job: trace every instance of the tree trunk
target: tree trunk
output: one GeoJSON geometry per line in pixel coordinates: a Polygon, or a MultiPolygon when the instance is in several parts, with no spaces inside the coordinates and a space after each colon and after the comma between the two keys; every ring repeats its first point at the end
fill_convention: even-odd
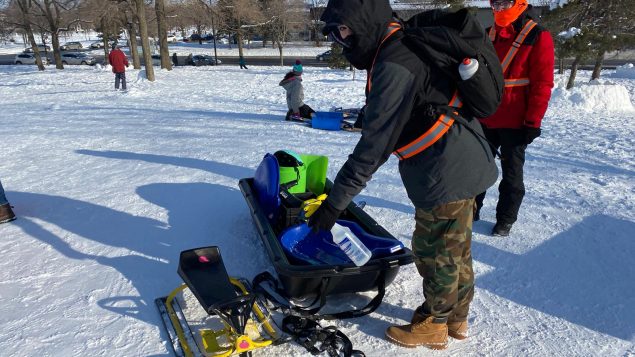
{"type": "Polygon", "coordinates": [[[172,65],[170,57],[167,39],[167,21],[165,15],[165,9],[164,0],[155,0],[155,10],[157,18],[158,32],[160,44],[161,68],[164,68],[168,70],[172,70],[172,65]]]}
{"type": "Polygon", "coordinates": [[[574,87],[575,78],[577,73],[578,66],[580,61],[580,57],[578,55],[574,60],[571,66],[571,71],[566,88],[568,90],[574,87]]]}
{"type": "MultiPolygon", "coordinates": [[[[44,71],[45,69],[38,46],[37,47],[36,43],[31,25],[28,23],[25,27],[26,32],[33,49],[35,55],[36,61],[37,66],[39,71],[44,71]]],[[[45,55],[46,57],[46,53],[45,51],[45,55]]]]}
{"type": "Polygon", "coordinates": [[[26,35],[35,55],[36,61],[37,66],[39,71],[44,71],[45,69],[39,52],[39,48],[37,47],[34,35],[29,17],[29,10],[28,5],[24,2],[18,0],[18,6],[22,15],[22,21],[26,35]]]}
{"type": "Polygon", "coordinates": [[[63,65],[59,48],[60,44],[59,39],[59,33],[56,31],[51,34],[52,45],[53,49],[53,54],[55,61],[56,65],[56,69],[64,69],[63,65]]]}
{"type": "Polygon", "coordinates": [[[277,45],[279,53],[280,62],[280,66],[284,66],[284,62],[283,61],[284,57],[283,54],[283,50],[282,41],[277,41],[277,45]]]}
{"type": "Polygon", "coordinates": [[[603,51],[596,56],[596,60],[594,68],[591,79],[592,80],[600,78],[604,57],[604,51],[603,51]]]}
{"type": "Polygon", "coordinates": [[[136,25],[133,21],[128,24],[129,39],[129,43],[130,55],[132,56],[133,64],[133,69],[139,69],[141,68],[139,55],[137,50],[138,46],[137,39],[137,30],[136,25]]]}
{"type": "Polygon", "coordinates": [[[243,57],[243,45],[242,36],[241,32],[237,32],[236,34],[236,38],[238,43],[237,43],[239,51],[239,57],[243,57]]]}
{"type": "Polygon", "coordinates": [[[50,0],[44,0],[43,4],[39,5],[41,10],[44,14],[49,26],[49,29],[51,33],[53,50],[53,54],[56,65],[56,69],[64,69],[62,62],[61,57],[59,46],[59,29],[60,15],[58,5],[50,0]],[[55,7],[55,15],[51,8],[51,7],[55,7]]]}
{"type": "Polygon", "coordinates": [[[559,58],[558,61],[558,71],[557,73],[561,75],[564,74],[564,58],[559,58]]]}
{"type": "Polygon", "coordinates": [[[149,42],[147,24],[145,10],[145,4],[144,0],[136,0],[137,10],[137,17],[139,22],[139,26],[144,62],[145,65],[146,79],[152,82],[155,81],[155,77],[152,62],[150,46],[149,42]]]}
{"type": "Polygon", "coordinates": [[[100,21],[100,25],[102,30],[102,41],[104,48],[104,60],[103,64],[106,66],[110,64],[109,61],[108,55],[109,53],[109,49],[108,45],[109,34],[107,30],[106,30],[104,18],[103,16],[100,21]]]}
{"type": "Polygon", "coordinates": [[[110,49],[106,32],[102,32],[103,36],[102,38],[102,42],[104,47],[104,65],[108,65],[110,64],[108,54],[109,56],[109,51],[110,49]]]}

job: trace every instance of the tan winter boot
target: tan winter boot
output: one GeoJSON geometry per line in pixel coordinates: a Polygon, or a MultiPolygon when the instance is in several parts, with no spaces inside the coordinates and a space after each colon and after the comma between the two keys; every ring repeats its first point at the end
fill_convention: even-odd
{"type": "Polygon", "coordinates": [[[5,203],[7,204],[0,205],[0,224],[12,221],[16,219],[14,212],[13,212],[9,203],[5,203]]]}
{"type": "MultiPolygon", "coordinates": [[[[453,338],[458,340],[462,340],[468,337],[468,321],[448,321],[447,323],[448,331],[448,335],[453,338]]],[[[426,319],[426,316],[417,309],[414,313],[410,323],[414,324],[420,322],[426,319]]]]}
{"type": "Polygon", "coordinates": [[[468,336],[468,323],[467,321],[463,321],[449,322],[449,320],[447,324],[448,328],[448,335],[453,338],[455,339],[462,340],[467,338],[468,336]]]}
{"type": "Polygon", "coordinates": [[[424,320],[416,323],[402,326],[391,326],[386,331],[386,336],[389,341],[401,346],[409,348],[414,348],[420,346],[424,346],[429,348],[438,350],[445,349],[448,343],[448,330],[445,322],[435,322],[435,317],[431,316],[424,320]]]}

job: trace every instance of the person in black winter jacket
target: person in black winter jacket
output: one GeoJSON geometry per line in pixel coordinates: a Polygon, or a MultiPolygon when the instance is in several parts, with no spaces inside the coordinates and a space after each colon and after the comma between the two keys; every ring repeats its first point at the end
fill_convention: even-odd
{"type": "MultiPolygon", "coordinates": [[[[418,270],[423,279],[423,293],[425,300],[414,312],[411,324],[389,327],[385,334],[389,341],[407,347],[425,346],[439,350],[446,347],[448,335],[458,339],[467,338],[467,317],[474,290],[474,281],[470,248],[474,197],[495,183],[497,170],[489,145],[477,136],[483,134],[480,124],[471,117],[466,117],[469,129],[456,122],[431,145],[412,156],[399,156],[399,171],[408,195],[416,209],[415,218],[416,227],[412,239],[412,249],[418,270]]],[[[392,11],[388,0],[330,0],[321,19],[325,23],[324,34],[329,34],[344,46],[343,54],[356,68],[367,71],[367,101],[360,139],[337,175],[327,198],[308,221],[313,230],[330,230],[340,214],[365,186],[375,172],[396,150],[421,144],[421,139],[439,118],[435,110],[449,104],[456,90],[456,82],[418,57],[404,43],[404,34],[401,24],[392,18],[392,11]]]]}

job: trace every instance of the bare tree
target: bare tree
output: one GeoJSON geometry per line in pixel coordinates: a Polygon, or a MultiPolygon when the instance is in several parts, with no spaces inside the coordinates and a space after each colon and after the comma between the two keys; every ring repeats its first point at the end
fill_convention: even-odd
{"type": "Polygon", "coordinates": [[[262,22],[262,13],[260,12],[259,5],[256,0],[218,0],[217,5],[219,9],[219,14],[226,30],[235,35],[239,51],[239,57],[243,59],[243,42],[247,29],[262,22]]]}
{"type": "MultiPolygon", "coordinates": [[[[136,10],[135,15],[137,19],[139,26],[139,35],[140,35],[144,61],[145,66],[146,78],[150,81],[155,81],[154,71],[152,62],[150,45],[148,35],[148,28],[146,18],[146,13],[145,4],[144,0],[132,0],[136,6],[135,9],[136,10]]],[[[131,48],[132,51],[136,51],[136,48],[131,48]]]]}
{"type": "Polygon", "coordinates": [[[79,20],[73,16],[69,16],[71,11],[77,10],[81,2],[78,0],[29,0],[39,11],[38,15],[43,16],[46,20],[51,37],[54,57],[57,69],[63,69],[60,51],[59,35],[60,31],[64,31],[73,24],[78,22],[79,20]]]}
{"type": "Polygon", "coordinates": [[[138,47],[138,43],[137,41],[138,35],[136,18],[134,15],[134,10],[130,14],[126,13],[126,28],[128,32],[128,37],[130,52],[133,62],[133,68],[137,69],[141,69],[141,63],[137,49],[138,47]]]}
{"type": "Polygon", "coordinates": [[[287,39],[289,32],[294,26],[297,28],[299,24],[303,24],[302,20],[306,18],[304,12],[305,8],[302,0],[269,0],[263,2],[263,12],[266,21],[262,26],[268,28],[271,35],[274,45],[278,48],[281,67],[282,66],[284,57],[283,52],[284,43],[287,39]]]}
{"type": "Polygon", "coordinates": [[[84,21],[94,24],[94,29],[102,33],[102,40],[104,55],[104,64],[109,64],[108,56],[110,48],[110,41],[116,41],[119,33],[125,27],[126,21],[125,12],[128,6],[127,2],[120,0],[84,0],[84,5],[81,9],[80,15],[84,21]]]}
{"type": "Polygon", "coordinates": [[[160,46],[161,68],[164,68],[168,70],[172,70],[172,64],[169,56],[169,52],[167,38],[167,21],[165,11],[165,5],[164,0],[155,0],[155,10],[157,18],[158,36],[159,36],[160,46]]]}
{"type": "Polygon", "coordinates": [[[315,42],[315,47],[320,47],[322,41],[324,37],[321,32],[322,31],[323,23],[319,20],[322,14],[328,3],[328,0],[312,0],[308,2],[309,4],[309,27],[311,35],[311,39],[315,42]]]}
{"type": "Polygon", "coordinates": [[[38,47],[36,43],[32,27],[31,18],[31,6],[30,1],[26,0],[15,0],[16,5],[21,17],[21,26],[25,31],[30,44],[33,51],[35,55],[38,70],[43,71],[45,68],[41,59],[41,55],[38,47]]]}

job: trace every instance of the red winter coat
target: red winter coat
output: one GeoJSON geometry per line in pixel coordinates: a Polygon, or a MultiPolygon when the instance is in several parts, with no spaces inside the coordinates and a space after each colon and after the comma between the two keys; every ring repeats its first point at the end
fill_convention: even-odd
{"type": "MultiPolygon", "coordinates": [[[[554,83],[554,45],[550,33],[538,25],[528,35],[504,75],[505,79],[513,79],[528,78],[531,83],[527,86],[505,87],[501,103],[497,111],[493,115],[479,120],[488,128],[521,128],[525,126],[539,128],[543,117],[546,111],[554,83]]],[[[516,37],[529,17],[524,14],[512,24],[504,28],[496,25],[496,37],[494,41],[494,46],[501,61],[503,60],[516,37]]]]}
{"type": "Polygon", "coordinates": [[[108,57],[110,63],[112,67],[112,73],[120,73],[125,72],[125,68],[127,67],[129,63],[125,54],[119,49],[116,49],[111,51],[108,57]]]}

